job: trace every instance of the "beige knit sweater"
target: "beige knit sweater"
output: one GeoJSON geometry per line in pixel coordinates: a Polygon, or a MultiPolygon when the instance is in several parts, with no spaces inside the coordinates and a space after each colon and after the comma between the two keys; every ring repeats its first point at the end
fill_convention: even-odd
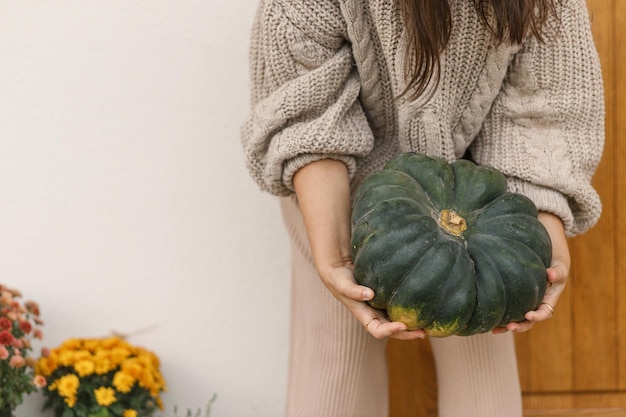
{"type": "Polygon", "coordinates": [[[322,158],[332,158],[345,162],[355,185],[399,152],[411,150],[452,160],[462,157],[469,147],[474,162],[495,167],[507,175],[510,190],[529,196],[541,210],[550,211],[561,217],[569,235],[581,233],[595,224],[601,212],[600,200],[590,182],[601,156],[604,138],[603,88],[599,62],[591,34],[585,0],[565,0],[560,8],[561,22],[556,35],[548,34],[544,44],[530,37],[523,45],[494,45],[468,0],[450,0],[453,10],[453,34],[442,59],[441,79],[431,99],[410,102],[396,98],[406,85],[403,79],[405,36],[397,0],[261,0],[252,32],[251,55],[252,111],[242,130],[242,141],[249,171],[262,189],[277,195],[287,195],[293,192],[292,176],[303,165],[322,158]]]}

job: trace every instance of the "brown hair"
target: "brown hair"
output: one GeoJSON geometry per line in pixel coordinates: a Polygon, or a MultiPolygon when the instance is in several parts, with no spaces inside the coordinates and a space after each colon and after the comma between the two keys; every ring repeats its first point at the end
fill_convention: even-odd
{"type": "MultiPolygon", "coordinates": [[[[400,96],[408,95],[413,100],[423,94],[433,77],[439,82],[440,62],[440,55],[446,47],[452,31],[452,14],[448,0],[400,0],[403,15],[408,37],[408,45],[404,69],[408,84],[400,96]]],[[[520,44],[529,34],[543,42],[542,29],[551,17],[556,17],[555,0],[471,0],[481,21],[492,33],[496,43],[509,42],[513,44],[520,44]]]]}

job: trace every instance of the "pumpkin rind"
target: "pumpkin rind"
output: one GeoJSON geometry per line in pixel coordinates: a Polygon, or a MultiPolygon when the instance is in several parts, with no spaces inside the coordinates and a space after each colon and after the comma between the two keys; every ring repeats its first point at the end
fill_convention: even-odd
{"type": "Polygon", "coordinates": [[[547,267],[550,263],[552,251],[549,235],[537,218],[537,209],[529,198],[506,191],[506,178],[497,170],[461,160],[448,164],[445,160],[414,153],[403,153],[389,162],[384,169],[368,177],[358,189],[353,204],[352,257],[354,261],[354,276],[359,283],[374,289],[375,297],[369,302],[374,308],[386,310],[391,320],[405,322],[409,329],[423,328],[430,336],[468,335],[487,332],[510,322],[523,320],[526,312],[536,309],[547,287],[547,267]]]}

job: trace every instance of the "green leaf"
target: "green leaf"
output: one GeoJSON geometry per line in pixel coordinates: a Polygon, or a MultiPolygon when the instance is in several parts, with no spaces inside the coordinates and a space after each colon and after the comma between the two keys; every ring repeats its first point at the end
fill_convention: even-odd
{"type": "Polygon", "coordinates": [[[61,417],[75,417],[75,414],[73,410],[69,408],[66,408],[61,415],[61,417]]]}
{"type": "Polygon", "coordinates": [[[122,416],[125,410],[125,407],[121,404],[118,402],[116,402],[109,407],[113,413],[117,416],[117,415],[122,416]]]}
{"type": "Polygon", "coordinates": [[[107,409],[105,408],[99,408],[97,412],[88,414],[88,417],[109,417],[110,415],[107,409]]]}

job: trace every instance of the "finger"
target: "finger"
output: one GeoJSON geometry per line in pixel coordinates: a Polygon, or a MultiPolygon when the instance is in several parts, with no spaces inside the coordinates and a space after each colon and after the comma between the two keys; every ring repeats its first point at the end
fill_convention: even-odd
{"type": "Polygon", "coordinates": [[[547,269],[548,280],[550,284],[556,284],[558,283],[563,284],[566,282],[568,273],[567,269],[563,266],[557,266],[553,266],[547,269]]]}
{"type": "Polygon", "coordinates": [[[421,330],[409,330],[396,332],[389,336],[389,338],[391,338],[399,340],[406,340],[425,339],[426,335],[424,331],[420,329],[421,330]]]}
{"type": "Polygon", "coordinates": [[[407,330],[406,324],[399,322],[390,322],[383,311],[377,310],[362,302],[351,302],[348,307],[357,319],[372,336],[378,339],[388,338],[388,337],[405,340],[409,340],[419,338],[424,338],[426,333],[422,330],[407,330]]]}
{"type": "Polygon", "coordinates": [[[351,283],[346,283],[337,288],[340,295],[348,298],[355,301],[367,301],[371,300],[374,296],[374,291],[367,287],[351,283]]]}
{"type": "Polygon", "coordinates": [[[344,297],[356,301],[369,301],[375,296],[374,291],[368,287],[357,284],[351,274],[346,270],[344,274],[338,274],[331,283],[326,283],[328,288],[329,288],[337,298],[344,297]]]}
{"type": "Polygon", "coordinates": [[[406,325],[399,323],[394,323],[378,317],[374,317],[366,322],[364,326],[366,330],[376,338],[380,339],[388,337],[397,332],[406,331],[406,325]]]}
{"type": "Polygon", "coordinates": [[[529,330],[533,327],[535,323],[531,321],[526,320],[528,321],[524,321],[517,323],[511,323],[507,324],[506,329],[507,330],[513,332],[520,333],[525,332],[529,330]]]}
{"type": "Polygon", "coordinates": [[[527,321],[509,323],[504,327],[499,327],[492,329],[492,333],[496,335],[511,332],[521,333],[529,330],[536,324],[532,321],[525,320],[527,321]]]}
{"type": "Polygon", "coordinates": [[[550,318],[553,316],[555,311],[553,305],[547,302],[543,301],[536,310],[525,313],[525,321],[508,323],[504,328],[497,328],[492,331],[495,334],[503,333],[507,331],[518,332],[524,332],[530,330],[536,322],[542,321],[550,318]]]}
{"type": "Polygon", "coordinates": [[[509,331],[506,327],[497,327],[493,329],[492,328],[492,333],[495,334],[500,334],[505,333],[509,331]]]}
{"type": "Polygon", "coordinates": [[[548,277],[548,281],[551,285],[552,284],[559,281],[559,279],[561,276],[555,268],[548,268],[547,271],[548,277]]]}
{"type": "Polygon", "coordinates": [[[541,321],[554,317],[555,309],[553,304],[546,302],[542,302],[536,310],[526,313],[525,318],[529,321],[534,322],[541,321]]]}
{"type": "Polygon", "coordinates": [[[375,318],[368,323],[365,329],[377,339],[392,338],[403,340],[423,339],[426,333],[422,330],[408,330],[405,324],[397,322],[390,322],[383,319],[375,318]]]}

